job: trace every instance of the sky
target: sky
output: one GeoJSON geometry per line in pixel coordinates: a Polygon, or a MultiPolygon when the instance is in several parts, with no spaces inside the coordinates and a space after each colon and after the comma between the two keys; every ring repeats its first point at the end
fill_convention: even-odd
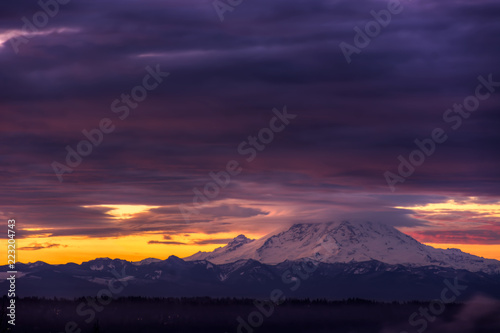
{"type": "Polygon", "coordinates": [[[47,15],[36,1],[2,3],[0,13],[0,166],[0,220],[16,219],[19,262],[44,261],[50,263],[80,262],[100,257],[140,260],[147,257],[187,256],[200,250],[210,251],[242,233],[254,239],[296,223],[347,220],[379,221],[395,227],[424,243],[443,248],[455,247],[480,256],[500,259],[500,178],[499,135],[500,47],[498,43],[500,4],[496,1],[469,1],[405,0],[397,4],[376,0],[248,0],[216,3],[211,0],[119,0],[60,0],[56,8],[51,0],[47,15]],[[383,24],[372,24],[376,15],[383,24]]]}

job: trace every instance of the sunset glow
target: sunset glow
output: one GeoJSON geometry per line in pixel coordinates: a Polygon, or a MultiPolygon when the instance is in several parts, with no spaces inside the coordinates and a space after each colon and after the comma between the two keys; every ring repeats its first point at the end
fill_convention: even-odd
{"type": "Polygon", "coordinates": [[[346,56],[342,47],[358,40],[353,29],[376,12],[389,10],[379,1],[363,3],[314,2],[246,4],[227,12],[224,23],[207,1],[128,2],[123,6],[105,2],[60,4],[57,15],[45,15],[37,2],[28,7],[16,2],[5,5],[8,18],[0,30],[0,70],[4,84],[0,101],[1,154],[2,158],[0,220],[15,218],[20,261],[79,262],[97,257],[115,257],[138,260],[147,257],[183,256],[218,246],[240,234],[256,238],[297,223],[317,223],[348,220],[381,222],[394,227],[427,244],[449,245],[497,258],[500,238],[499,77],[493,70],[498,63],[496,26],[499,21],[487,16],[480,18],[467,13],[496,11],[495,1],[452,3],[436,1],[409,4],[363,48],[346,56]],[[48,18],[37,30],[19,18],[48,18]],[[478,99],[473,112],[454,107],[478,99]],[[436,129],[447,139],[437,142],[432,134],[436,129]],[[396,175],[395,186],[389,186],[386,173],[396,175]],[[436,21],[444,29],[436,36],[436,21]],[[480,61],[470,52],[476,49],[480,61]]]}
{"type": "Polygon", "coordinates": [[[110,208],[106,213],[110,215],[117,219],[131,219],[134,215],[148,211],[155,208],[159,208],[160,206],[133,205],[95,205],[93,206],[82,206],[85,208],[110,208]]]}
{"type": "Polygon", "coordinates": [[[500,217],[500,202],[490,203],[483,203],[476,197],[469,197],[461,200],[461,201],[453,199],[447,201],[443,203],[431,203],[423,205],[404,207],[394,207],[400,209],[410,209],[416,212],[416,214],[432,214],[436,216],[444,216],[453,214],[457,212],[466,212],[473,213],[478,216],[485,217],[500,217]]]}
{"type": "Polygon", "coordinates": [[[2,301],[0,332],[46,333],[229,332],[389,332],[462,333],[500,331],[500,70],[500,1],[298,0],[142,0],[2,1],[0,33],[0,232],[2,301]]]}

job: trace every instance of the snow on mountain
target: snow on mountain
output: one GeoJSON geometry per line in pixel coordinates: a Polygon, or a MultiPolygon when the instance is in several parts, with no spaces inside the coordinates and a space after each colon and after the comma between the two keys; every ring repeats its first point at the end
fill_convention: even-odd
{"type": "MultiPolygon", "coordinates": [[[[193,255],[188,257],[190,261],[199,260],[205,260],[210,261],[215,263],[218,261],[211,260],[221,257],[227,256],[231,257],[231,254],[238,252],[241,247],[245,245],[250,244],[256,240],[250,239],[243,235],[239,235],[230,242],[226,246],[217,248],[212,252],[198,252],[193,255]]],[[[240,259],[249,259],[245,257],[246,258],[238,258],[232,261],[240,259]]]]}
{"type": "Polygon", "coordinates": [[[489,273],[500,273],[500,261],[478,257],[463,252],[457,249],[437,249],[420,243],[416,240],[392,227],[384,224],[369,222],[362,223],[343,221],[318,224],[295,224],[287,230],[274,235],[269,235],[257,240],[251,240],[242,235],[237,237],[226,246],[217,249],[212,252],[199,252],[184,259],[189,261],[198,260],[205,260],[218,264],[230,263],[243,259],[251,259],[268,264],[277,264],[287,260],[292,261],[303,259],[311,259],[326,263],[338,263],[361,262],[375,260],[391,265],[398,264],[413,266],[428,266],[432,265],[457,269],[463,269],[473,272],[481,271],[489,273]]]}

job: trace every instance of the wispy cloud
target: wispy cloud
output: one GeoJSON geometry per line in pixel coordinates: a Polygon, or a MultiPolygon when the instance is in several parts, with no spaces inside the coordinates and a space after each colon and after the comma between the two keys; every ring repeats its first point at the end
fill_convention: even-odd
{"type": "Polygon", "coordinates": [[[51,248],[57,247],[56,248],[61,246],[63,247],[67,247],[67,245],[64,245],[52,243],[38,243],[34,242],[36,243],[30,243],[29,246],[21,247],[18,249],[23,250],[27,250],[32,251],[51,248]]]}

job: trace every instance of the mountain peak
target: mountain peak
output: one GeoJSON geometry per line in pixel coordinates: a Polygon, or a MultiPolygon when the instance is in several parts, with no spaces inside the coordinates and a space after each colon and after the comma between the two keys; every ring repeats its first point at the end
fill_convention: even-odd
{"type": "Polygon", "coordinates": [[[249,240],[245,235],[241,234],[239,235],[232,240],[234,241],[242,241],[249,240]]]}
{"type": "Polygon", "coordinates": [[[184,259],[188,260],[207,260],[216,264],[232,263],[242,259],[252,259],[267,264],[273,264],[304,259],[308,259],[326,263],[344,263],[376,261],[392,265],[400,264],[410,266],[438,266],[465,269],[470,271],[491,270],[493,266],[497,271],[500,266],[498,261],[485,259],[455,250],[448,250],[436,249],[420,243],[416,240],[389,225],[377,222],[337,221],[324,223],[298,223],[279,233],[266,236],[257,240],[250,240],[243,235],[239,235],[227,245],[210,252],[198,253],[184,259]]]}
{"type": "Polygon", "coordinates": [[[161,262],[163,260],[159,259],[150,257],[139,261],[133,262],[132,263],[132,264],[137,266],[142,265],[147,265],[151,263],[161,262]]]}
{"type": "Polygon", "coordinates": [[[231,241],[229,242],[227,246],[231,248],[235,248],[251,242],[254,240],[252,239],[250,239],[245,236],[246,235],[240,234],[231,241]]]}
{"type": "Polygon", "coordinates": [[[231,241],[225,246],[221,248],[219,248],[221,252],[230,252],[234,251],[243,246],[246,244],[253,242],[255,240],[247,238],[244,234],[240,234],[231,241]]]}
{"type": "MultiPolygon", "coordinates": [[[[240,234],[232,240],[225,246],[217,248],[212,252],[198,252],[188,257],[183,259],[190,261],[201,260],[211,261],[217,258],[227,256],[232,256],[232,253],[237,252],[242,248],[244,248],[249,245],[253,244],[256,240],[247,238],[244,234],[240,234]]],[[[244,257],[234,259],[234,261],[240,259],[252,259],[244,257]]]]}

